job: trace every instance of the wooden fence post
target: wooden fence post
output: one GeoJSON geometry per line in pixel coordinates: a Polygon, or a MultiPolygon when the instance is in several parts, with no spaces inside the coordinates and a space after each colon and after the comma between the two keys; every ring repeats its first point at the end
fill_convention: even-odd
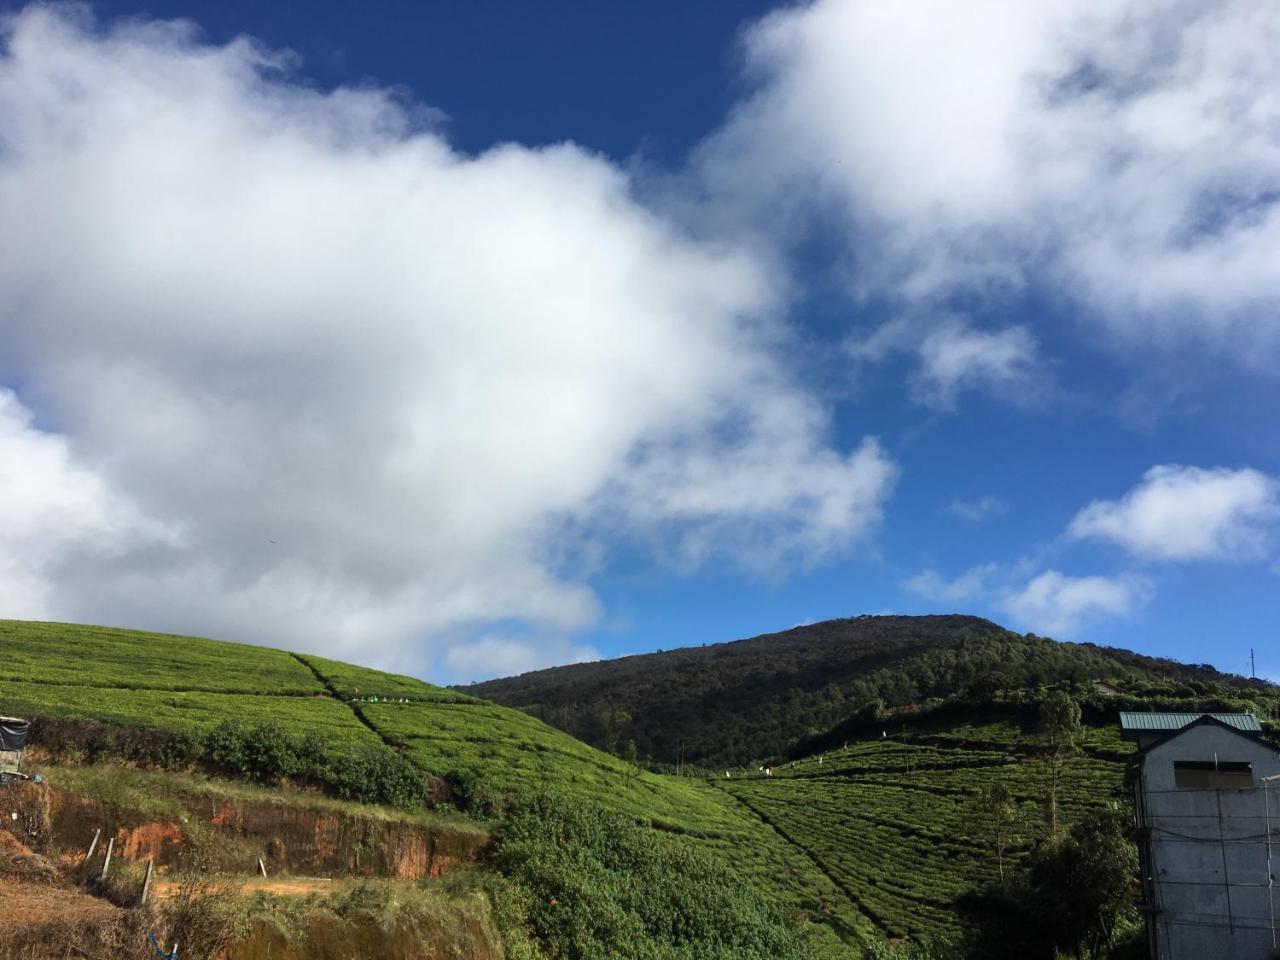
{"type": "Polygon", "coordinates": [[[257,860],[259,870],[262,877],[265,878],[267,877],[267,872],[262,858],[260,856],[257,860]]]}
{"type": "Polygon", "coordinates": [[[99,841],[101,833],[101,828],[95,829],[95,833],[87,852],[82,863],[87,863],[93,856],[99,841]]]}
{"type": "Polygon", "coordinates": [[[114,837],[110,837],[103,865],[99,879],[101,881],[106,879],[113,851],[114,841],[114,837]]]}
{"type": "Polygon", "coordinates": [[[145,905],[148,897],[152,880],[153,868],[154,863],[153,859],[149,859],[147,866],[142,890],[139,902],[140,907],[145,905]]]}

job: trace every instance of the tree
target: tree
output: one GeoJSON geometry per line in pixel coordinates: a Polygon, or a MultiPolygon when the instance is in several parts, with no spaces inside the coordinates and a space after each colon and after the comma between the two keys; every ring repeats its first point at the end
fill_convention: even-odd
{"type": "Polygon", "coordinates": [[[1117,811],[1095,811],[1077,823],[1066,837],[1045,843],[1030,857],[1027,873],[1014,879],[1006,888],[971,891],[958,898],[957,908],[969,927],[969,955],[989,960],[1048,960],[1064,956],[1115,957],[1116,931],[1122,917],[1132,916],[1136,892],[1136,851],[1124,836],[1125,817],[1117,811]]]}
{"type": "Polygon", "coordinates": [[[1093,811],[1072,829],[1067,838],[1048,845],[1033,859],[1029,877],[1031,886],[1043,906],[1046,927],[1059,947],[1079,953],[1082,948],[1095,957],[1104,946],[1109,957],[1115,955],[1115,928],[1122,914],[1131,909],[1135,899],[1137,860],[1135,849],[1125,836],[1125,818],[1118,811],[1093,811]]]}
{"type": "Polygon", "coordinates": [[[604,745],[607,752],[616,755],[618,751],[618,744],[621,733],[632,721],[631,715],[625,710],[606,707],[600,710],[599,718],[604,745]]]}
{"type": "Polygon", "coordinates": [[[976,801],[978,806],[977,813],[978,818],[986,823],[989,838],[996,857],[1000,887],[1005,888],[1004,856],[1011,838],[1011,832],[1016,816],[1016,803],[1012,793],[1005,785],[996,783],[985,786],[980,789],[976,801]]]}
{"type": "Polygon", "coordinates": [[[1055,839],[1059,834],[1058,807],[1057,801],[1063,761],[1078,751],[1076,742],[1081,733],[1081,711],[1078,703],[1063,691],[1056,691],[1043,699],[1040,706],[1040,733],[1050,771],[1050,778],[1048,798],[1048,820],[1050,836],[1055,839]]]}

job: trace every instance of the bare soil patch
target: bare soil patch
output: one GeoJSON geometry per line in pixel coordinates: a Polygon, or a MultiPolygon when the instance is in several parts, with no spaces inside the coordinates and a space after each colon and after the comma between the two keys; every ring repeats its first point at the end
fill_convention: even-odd
{"type": "Polygon", "coordinates": [[[110,921],[120,915],[121,910],[107,902],[74,888],[32,883],[0,878],[0,926],[16,926],[27,927],[56,924],[110,921]]]}

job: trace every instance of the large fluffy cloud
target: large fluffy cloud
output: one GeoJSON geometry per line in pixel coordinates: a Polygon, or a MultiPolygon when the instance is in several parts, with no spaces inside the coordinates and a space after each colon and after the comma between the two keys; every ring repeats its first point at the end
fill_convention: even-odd
{"type": "Polygon", "coordinates": [[[111,564],[120,553],[144,543],[164,543],[170,536],[169,531],[143,521],[131,504],[108,489],[98,476],[73,462],[66,440],[36,429],[30,413],[10,390],[0,389],[0,609],[5,617],[46,618],[56,609],[53,584],[78,563],[94,566],[111,564]]]}
{"type": "MultiPolygon", "coordinates": [[[[746,34],[746,61],[755,91],[701,151],[707,189],[772,233],[785,221],[778,211],[820,211],[850,242],[852,289],[913,319],[935,313],[954,329],[956,309],[978,316],[1032,288],[1090,318],[1114,341],[1148,350],[1193,342],[1250,363],[1268,364],[1280,342],[1280,56],[1280,5],[1252,0],[1072,2],[818,0],[768,17],[746,34]]],[[[1024,330],[975,326],[957,351],[916,335],[924,383],[937,380],[944,400],[955,386],[1005,380],[1034,354],[1024,330]]]]}
{"type": "Polygon", "coordinates": [[[1162,561],[1209,559],[1222,560],[1255,560],[1267,554],[1280,513],[1280,482],[1254,469],[1203,468],[1165,465],[1150,468],[1138,485],[1117,501],[1094,501],[1077,514],[1067,532],[1074,539],[1095,538],[1113,541],[1141,558],[1162,561]]]}
{"type": "MultiPolygon", "coordinates": [[[[508,144],[471,158],[454,152],[422,112],[377,89],[316,91],[290,77],[287,62],[245,41],[209,47],[180,24],[137,24],[104,31],[62,9],[32,7],[5,23],[0,76],[0,377],[18,392],[4,394],[4,482],[27,485],[23,528],[0,539],[6,612],[117,621],[314,647],[414,667],[500,622],[558,640],[598,615],[587,581],[603,541],[645,540],[686,566],[716,555],[762,567],[817,559],[852,544],[875,524],[896,469],[872,439],[845,453],[826,445],[827,415],[774,358],[781,331],[770,324],[776,286],[766,266],[746,251],[696,239],[639,203],[620,169],[572,144],[537,150],[508,144]]],[[[522,647],[521,666],[539,661],[522,647]]]]}

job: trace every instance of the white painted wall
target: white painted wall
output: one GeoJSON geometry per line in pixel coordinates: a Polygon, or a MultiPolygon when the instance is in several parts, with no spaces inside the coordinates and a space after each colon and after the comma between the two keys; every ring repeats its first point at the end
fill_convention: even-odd
{"type": "Polygon", "coordinates": [[[1280,781],[1271,784],[1268,797],[1260,778],[1280,774],[1280,756],[1275,749],[1223,727],[1206,724],[1193,727],[1144,755],[1141,769],[1142,821],[1150,830],[1150,873],[1154,882],[1159,960],[1267,960],[1274,954],[1273,935],[1280,944],[1280,928],[1273,927],[1272,905],[1280,915],[1280,890],[1269,884],[1266,840],[1269,828],[1272,842],[1272,872],[1280,872],[1280,781]],[[1175,760],[1210,761],[1251,762],[1255,786],[1239,790],[1176,788],[1174,776],[1175,760]],[[1265,812],[1268,798],[1271,807],[1270,825],[1265,812]]]}

